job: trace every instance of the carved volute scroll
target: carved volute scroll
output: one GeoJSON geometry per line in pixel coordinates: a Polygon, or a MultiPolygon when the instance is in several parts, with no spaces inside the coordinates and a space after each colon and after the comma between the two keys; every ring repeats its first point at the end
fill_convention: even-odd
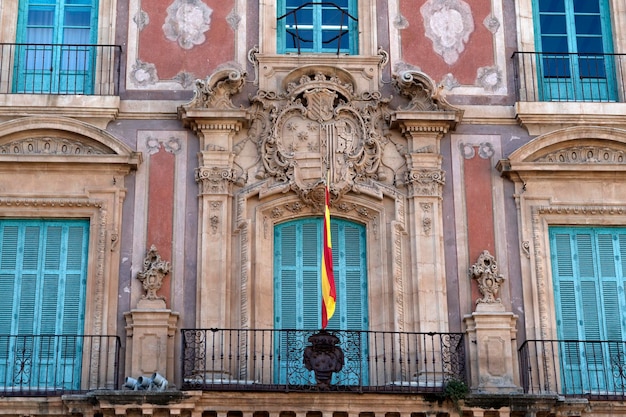
{"type": "Polygon", "coordinates": [[[457,123],[461,119],[462,111],[449,104],[441,93],[441,88],[437,88],[431,79],[425,74],[415,68],[403,67],[394,75],[393,79],[394,85],[399,92],[410,99],[410,103],[405,107],[399,110],[410,111],[450,111],[455,112],[458,116],[457,123]]]}
{"type": "Polygon", "coordinates": [[[500,287],[505,278],[499,273],[496,259],[486,250],[481,253],[481,254],[475,264],[470,267],[470,276],[477,281],[479,290],[483,297],[476,300],[477,305],[485,304],[490,305],[502,305],[501,300],[498,296],[500,287]]]}
{"type": "Polygon", "coordinates": [[[376,182],[383,175],[379,171],[385,139],[381,123],[387,116],[387,101],[381,100],[379,94],[369,94],[365,97],[355,97],[353,85],[344,78],[319,72],[301,75],[298,79],[287,83],[286,94],[281,96],[260,91],[253,99],[254,112],[251,133],[260,138],[258,143],[262,164],[256,174],[257,179],[271,179],[269,187],[277,192],[291,189],[296,192],[307,205],[319,206],[323,204],[323,187],[327,172],[330,177],[330,189],[334,202],[350,190],[380,197],[376,182]],[[271,109],[269,115],[264,109],[271,109]]]}
{"type": "Polygon", "coordinates": [[[142,282],[143,288],[146,292],[146,294],[142,295],[142,299],[151,301],[158,300],[165,300],[165,297],[157,295],[157,291],[161,288],[164,278],[171,270],[170,262],[162,260],[155,246],[152,245],[145,258],[143,264],[143,270],[137,274],[137,279],[142,282]]]}
{"type": "Polygon", "coordinates": [[[196,80],[196,87],[194,90],[194,97],[190,103],[184,107],[188,108],[236,109],[230,98],[235,94],[240,92],[245,82],[246,73],[237,63],[227,63],[217,69],[214,73],[203,80],[202,79],[196,80]]]}

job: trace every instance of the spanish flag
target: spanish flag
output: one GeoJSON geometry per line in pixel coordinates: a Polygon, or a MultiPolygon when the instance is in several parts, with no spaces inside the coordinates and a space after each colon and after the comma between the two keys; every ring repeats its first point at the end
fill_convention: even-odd
{"type": "Polygon", "coordinates": [[[330,201],[330,194],[327,182],[325,189],[325,201],[323,231],[323,244],[321,268],[322,304],[322,329],[325,329],[330,319],[334,314],[336,301],[336,293],[333,270],[332,250],[330,222],[330,211],[329,207],[330,201]]]}

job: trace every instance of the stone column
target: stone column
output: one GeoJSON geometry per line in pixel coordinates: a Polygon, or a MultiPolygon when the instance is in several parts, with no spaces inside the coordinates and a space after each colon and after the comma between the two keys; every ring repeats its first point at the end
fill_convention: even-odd
{"type": "Polygon", "coordinates": [[[464,319],[467,329],[471,375],[470,382],[470,391],[477,393],[498,393],[502,394],[520,392],[518,364],[516,349],[516,326],[517,316],[511,312],[507,312],[498,295],[500,286],[504,279],[498,272],[497,264],[494,258],[488,251],[484,251],[480,256],[477,262],[470,269],[470,276],[478,282],[478,286],[483,297],[477,300],[476,310],[470,315],[466,315],[464,319]]]}
{"type": "Polygon", "coordinates": [[[161,286],[164,276],[168,274],[171,268],[170,263],[162,260],[155,247],[153,245],[144,260],[144,269],[137,276],[146,292],[138,302],[137,307],[129,312],[125,313],[127,337],[126,360],[126,376],[134,378],[141,376],[150,378],[155,373],[159,373],[171,383],[174,377],[174,339],[178,318],[178,314],[166,308],[165,299],[155,294],[161,286]]]}

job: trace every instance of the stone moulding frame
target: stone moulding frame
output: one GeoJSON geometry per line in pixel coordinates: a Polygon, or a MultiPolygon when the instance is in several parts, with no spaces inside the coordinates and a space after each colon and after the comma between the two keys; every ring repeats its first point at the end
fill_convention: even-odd
{"type": "Polygon", "coordinates": [[[503,176],[507,177],[515,183],[520,249],[519,256],[521,267],[526,328],[526,339],[557,339],[557,330],[550,257],[549,227],[553,225],[617,226],[626,224],[626,190],[621,185],[626,179],[626,130],[599,126],[586,126],[561,129],[538,137],[513,152],[508,158],[498,162],[497,167],[503,176]]]}
{"type": "Polygon", "coordinates": [[[138,167],[142,156],[110,134],[86,123],[67,118],[46,116],[42,117],[24,117],[0,124],[0,176],[12,178],[0,187],[0,218],[79,218],[90,219],[84,334],[101,335],[116,334],[117,323],[109,319],[117,309],[120,252],[119,247],[122,219],[122,204],[126,193],[125,176],[138,167]]]}
{"type": "Polygon", "coordinates": [[[553,296],[554,292],[551,270],[549,234],[548,230],[550,226],[567,224],[572,226],[581,225],[621,226],[626,224],[626,206],[622,205],[609,206],[535,205],[531,208],[532,236],[532,247],[531,262],[534,266],[533,271],[535,278],[534,292],[539,308],[534,312],[538,315],[539,333],[535,336],[543,340],[557,339],[556,322],[556,310],[553,296]]]}
{"type": "MultiPolygon", "coordinates": [[[[321,216],[322,212],[313,207],[303,204],[296,195],[291,195],[258,204],[251,204],[251,198],[258,194],[250,189],[248,193],[241,193],[237,199],[238,244],[240,259],[236,263],[240,265],[239,276],[240,328],[273,328],[273,311],[258,303],[254,304],[250,300],[258,299],[250,294],[263,294],[271,297],[273,293],[273,229],[276,224],[286,221],[311,216],[321,216]]],[[[403,226],[397,227],[405,219],[386,219],[383,202],[373,202],[368,198],[345,196],[341,203],[331,208],[334,217],[357,222],[365,225],[368,232],[366,237],[367,253],[368,286],[370,318],[380,320],[381,324],[372,320],[370,327],[380,326],[383,321],[395,320],[398,328],[403,329],[405,325],[404,299],[408,290],[404,289],[403,275],[403,252],[408,250],[404,245],[405,234],[403,226]],[[372,295],[390,291],[394,292],[394,305],[374,305],[372,295]],[[370,277],[391,275],[380,270],[393,270],[393,283],[372,281],[370,277]],[[372,262],[377,255],[391,251],[392,257],[381,256],[382,263],[372,262]],[[393,228],[391,232],[385,231],[388,227],[393,228]],[[394,236],[387,239],[389,232],[394,236]]],[[[402,198],[394,204],[402,204],[402,198]]]]}

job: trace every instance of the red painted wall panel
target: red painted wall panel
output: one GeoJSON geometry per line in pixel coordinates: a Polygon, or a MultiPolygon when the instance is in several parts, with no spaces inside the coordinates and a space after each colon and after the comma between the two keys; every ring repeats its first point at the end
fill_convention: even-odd
{"type": "Polygon", "coordinates": [[[400,13],[408,20],[408,27],[401,31],[402,61],[418,67],[437,82],[441,81],[446,74],[451,73],[461,85],[473,85],[477,77],[478,68],[494,65],[493,35],[483,24],[484,19],[491,14],[490,0],[470,0],[465,2],[470,6],[473,18],[474,30],[470,35],[463,52],[459,54],[458,60],[451,65],[447,64],[442,56],[436,53],[433,48],[433,43],[425,34],[424,20],[420,10],[427,0],[400,0],[400,13]]]}
{"type": "Polygon", "coordinates": [[[167,9],[175,0],[151,0],[142,2],[142,10],[149,15],[149,24],[139,33],[139,59],[145,62],[155,64],[159,80],[171,79],[182,71],[193,73],[197,78],[202,78],[210,74],[218,65],[235,59],[235,33],[226,20],[229,13],[233,10],[234,0],[203,0],[203,3],[212,9],[210,20],[210,29],[204,33],[206,39],[201,45],[195,45],[189,49],[184,49],[175,41],[167,39],[164,33],[163,26],[167,17],[167,9]]]}

